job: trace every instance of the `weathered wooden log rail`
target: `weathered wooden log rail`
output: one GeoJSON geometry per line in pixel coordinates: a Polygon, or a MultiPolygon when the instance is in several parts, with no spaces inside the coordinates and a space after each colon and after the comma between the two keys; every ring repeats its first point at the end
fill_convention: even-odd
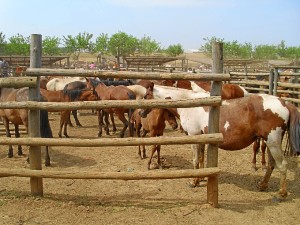
{"type": "Polygon", "coordinates": [[[66,76],[75,77],[73,76],[80,77],[97,77],[105,79],[108,78],[115,78],[138,79],[147,79],[162,80],[166,79],[177,80],[195,80],[216,81],[230,81],[230,74],[214,73],[199,73],[195,74],[191,73],[172,73],[144,72],[122,71],[95,71],[87,70],[65,69],[57,69],[35,68],[28,68],[26,71],[26,76],[66,76]]]}
{"type": "Polygon", "coordinates": [[[81,171],[70,172],[64,171],[53,171],[37,170],[15,169],[8,169],[2,168],[0,171],[0,177],[8,177],[12,176],[25,177],[46,178],[61,179],[91,179],[128,180],[138,180],[161,179],[171,179],[194,178],[217,177],[220,172],[220,168],[204,168],[200,170],[189,169],[181,170],[170,171],[170,170],[138,172],[103,172],[81,171]]]}
{"type": "Polygon", "coordinates": [[[221,96],[222,81],[229,81],[231,75],[222,73],[223,61],[223,46],[219,43],[215,43],[213,49],[213,74],[204,73],[202,74],[180,73],[130,72],[119,71],[115,72],[107,71],[88,71],[65,69],[60,70],[54,69],[41,69],[41,35],[31,35],[31,56],[30,67],[26,72],[26,76],[32,77],[24,77],[0,79],[0,87],[29,87],[29,101],[23,102],[6,102],[0,103],[0,108],[25,108],[29,109],[29,123],[28,138],[0,138],[0,145],[13,144],[29,145],[29,150],[30,170],[0,168],[0,176],[11,176],[30,177],[31,194],[36,195],[43,196],[43,185],[42,178],[85,179],[119,179],[123,180],[138,179],[169,179],[201,177],[207,177],[207,202],[216,208],[218,205],[218,175],[220,171],[217,167],[218,165],[218,143],[222,142],[223,138],[218,129],[219,125],[219,109],[221,102],[220,94],[221,96]],[[205,105],[211,105],[208,128],[209,134],[206,135],[165,138],[135,138],[113,139],[56,139],[40,138],[39,109],[55,110],[101,108],[117,107],[136,108],[163,107],[195,107],[205,105]],[[160,171],[162,172],[153,171],[130,173],[100,173],[73,171],[75,172],[47,171],[42,171],[41,156],[41,146],[94,146],[98,147],[111,146],[128,146],[156,144],[190,144],[192,143],[208,143],[207,164],[209,168],[196,170],[160,171]],[[200,99],[181,100],[177,101],[173,100],[151,100],[111,101],[83,102],[60,103],[38,102],[34,102],[38,99],[39,93],[39,76],[76,76],[108,78],[145,79],[206,80],[212,81],[211,97],[200,99]]]}
{"type": "Polygon", "coordinates": [[[297,104],[299,103],[300,85],[298,79],[300,73],[296,71],[300,69],[300,66],[278,66],[271,69],[270,73],[259,73],[237,72],[231,72],[229,73],[231,77],[230,83],[238,84],[242,86],[249,91],[257,91],[261,93],[268,93],[274,95],[284,94],[288,94],[292,97],[287,98],[285,97],[281,97],[287,100],[297,104]],[[281,82],[279,78],[280,77],[286,77],[290,78],[291,83],[281,82]],[[279,69],[290,69],[294,70],[294,73],[286,72],[279,72],[279,69]],[[264,77],[265,80],[268,79],[268,81],[261,81],[257,80],[256,81],[257,77],[264,77]]]}
{"type": "Polygon", "coordinates": [[[93,108],[96,109],[119,108],[130,108],[134,109],[141,108],[187,108],[205,106],[221,106],[221,96],[212,96],[210,97],[194,99],[174,100],[169,99],[163,100],[158,99],[140,100],[111,100],[91,101],[69,102],[41,102],[31,101],[17,102],[13,101],[9,102],[0,102],[0,109],[4,109],[8,108],[13,109],[19,109],[50,110],[57,111],[79,109],[89,109],[93,108]]]}
{"type": "Polygon", "coordinates": [[[188,136],[178,137],[164,137],[138,138],[133,137],[129,138],[118,138],[102,139],[97,138],[91,139],[69,138],[65,139],[59,138],[34,138],[30,137],[24,138],[12,138],[0,137],[0,145],[10,145],[10,144],[30,146],[61,146],[84,147],[96,147],[119,146],[127,146],[150,145],[158,144],[161,145],[168,145],[191,144],[217,144],[223,141],[223,137],[221,133],[216,133],[212,134],[208,134],[188,136]]]}

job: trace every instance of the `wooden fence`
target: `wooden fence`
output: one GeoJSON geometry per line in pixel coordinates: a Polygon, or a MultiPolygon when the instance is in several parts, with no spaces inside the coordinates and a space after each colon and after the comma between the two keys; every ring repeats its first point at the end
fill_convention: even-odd
{"type": "MultiPolygon", "coordinates": [[[[218,145],[223,139],[222,134],[218,133],[219,109],[221,102],[220,92],[221,94],[222,81],[229,81],[229,75],[217,73],[207,74],[195,74],[183,73],[179,74],[161,73],[138,73],[99,71],[66,70],[44,69],[40,69],[41,65],[41,35],[31,35],[31,68],[26,71],[27,75],[33,77],[25,77],[21,79],[8,78],[0,80],[0,87],[10,87],[16,85],[16,87],[29,86],[29,101],[25,102],[6,102],[0,103],[0,108],[24,108],[29,110],[29,138],[0,138],[0,145],[15,144],[29,145],[30,170],[0,168],[0,176],[11,176],[30,177],[31,191],[33,195],[43,196],[43,185],[42,178],[85,179],[119,179],[124,180],[157,179],[200,178],[207,177],[207,202],[216,208],[218,205],[218,175],[220,171],[217,164],[218,156],[218,145]],[[49,139],[40,137],[39,126],[39,109],[53,109],[57,110],[68,109],[106,108],[111,107],[143,108],[150,107],[193,107],[207,105],[212,107],[210,112],[209,121],[209,134],[192,136],[166,138],[162,137],[158,138],[145,138],[99,139],[61,139],[57,138],[49,139]],[[191,144],[204,143],[208,144],[207,165],[208,168],[196,170],[161,171],[125,173],[97,173],[75,171],[72,174],[60,171],[43,171],[41,160],[41,146],[45,145],[52,146],[115,146],[149,145],[154,143],[165,144],[180,144],[184,143],[191,144]],[[213,81],[211,97],[200,99],[194,99],[181,101],[167,100],[154,100],[118,101],[77,102],[65,103],[37,102],[39,91],[39,78],[46,75],[66,76],[95,76],[103,78],[114,77],[120,78],[168,79],[203,80],[209,80],[213,81]]],[[[222,59],[218,53],[221,53],[216,50],[216,58],[222,59]]]]}
{"type": "Polygon", "coordinates": [[[231,78],[230,83],[238,84],[245,87],[245,89],[251,92],[267,93],[273,95],[280,96],[284,99],[292,102],[296,105],[300,103],[299,97],[300,93],[300,88],[299,79],[300,73],[296,71],[300,70],[300,67],[294,66],[279,66],[271,69],[270,72],[258,73],[236,72],[229,72],[231,78]],[[285,72],[281,70],[292,69],[294,72],[285,72]],[[286,82],[279,78],[287,78],[286,82]],[[288,94],[289,97],[284,97],[284,94],[288,94]]]}

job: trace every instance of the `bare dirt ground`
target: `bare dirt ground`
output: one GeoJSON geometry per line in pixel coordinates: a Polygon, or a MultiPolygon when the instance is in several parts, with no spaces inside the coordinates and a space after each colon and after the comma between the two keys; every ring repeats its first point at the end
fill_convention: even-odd
{"type": "MultiPolygon", "coordinates": [[[[267,192],[259,192],[255,184],[264,176],[261,169],[255,172],[251,171],[251,162],[252,152],[250,148],[235,152],[219,151],[219,166],[222,171],[219,178],[219,208],[213,208],[206,203],[206,184],[202,183],[201,187],[192,189],[188,185],[189,179],[136,181],[96,180],[74,180],[44,179],[44,197],[34,197],[30,195],[29,178],[22,178],[14,177],[0,178],[0,224],[6,225],[17,224],[62,224],[66,225],[101,224],[218,224],[300,224],[299,210],[300,202],[300,177],[299,158],[289,158],[287,184],[289,194],[286,200],[279,202],[272,197],[277,193],[279,182],[279,172],[275,168],[267,192]]],[[[147,160],[140,160],[137,154],[137,147],[76,148],[54,147],[51,150],[51,167],[42,169],[47,170],[72,171],[76,170],[87,171],[108,171],[112,172],[121,171],[147,171],[147,160]]],[[[189,145],[170,145],[162,147],[161,153],[165,170],[192,169],[192,155],[189,145]]],[[[82,111],[80,118],[83,128],[73,127],[69,128],[70,137],[94,138],[97,136],[97,117],[89,111],[82,111]]],[[[11,168],[28,168],[29,166],[26,162],[28,148],[24,148],[25,156],[16,156],[16,149],[14,158],[7,158],[7,146],[0,146],[0,167],[11,168]]],[[[59,115],[50,115],[52,129],[55,137],[57,138],[59,115]]],[[[179,136],[184,134],[174,130],[167,126],[166,135],[171,136],[179,136]]],[[[118,133],[101,138],[117,137],[118,133]]]]}

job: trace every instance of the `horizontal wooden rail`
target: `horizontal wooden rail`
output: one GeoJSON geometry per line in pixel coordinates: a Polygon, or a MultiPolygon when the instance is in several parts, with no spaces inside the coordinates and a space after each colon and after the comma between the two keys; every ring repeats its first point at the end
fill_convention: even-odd
{"type": "Polygon", "coordinates": [[[16,138],[0,137],[0,145],[17,145],[40,146],[62,146],[85,147],[95,147],[118,146],[127,146],[150,145],[156,144],[161,145],[167,145],[190,144],[196,144],[200,143],[205,144],[215,144],[223,142],[223,135],[220,133],[213,133],[211,134],[205,134],[188,136],[176,137],[167,137],[163,136],[159,137],[139,138],[132,137],[128,138],[100,138],[90,139],[68,138],[35,138],[31,137],[23,138],[16,138]]]}
{"type": "Polygon", "coordinates": [[[104,78],[115,78],[138,79],[152,79],[159,80],[163,79],[180,80],[196,80],[219,81],[226,81],[230,80],[230,75],[221,73],[196,73],[198,74],[190,73],[172,73],[164,72],[166,73],[152,72],[143,72],[121,71],[98,71],[86,70],[64,69],[56,69],[34,68],[28,68],[26,71],[26,75],[33,76],[73,76],[88,77],[88,76],[104,78]]]}
{"type": "Polygon", "coordinates": [[[12,176],[21,177],[35,177],[44,178],[67,179],[98,179],[121,180],[138,180],[161,179],[171,179],[190,178],[194,178],[215,177],[220,173],[220,169],[216,167],[210,167],[212,168],[194,169],[176,170],[172,171],[168,170],[156,171],[132,172],[104,172],[82,171],[50,171],[40,170],[18,169],[12,169],[0,168],[0,177],[8,177],[12,176]]]}
{"type": "Polygon", "coordinates": [[[263,81],[246,80],[237,81],[233,80],[232,81],[231,79],[230,83],[235,84],[243,84],[252,85],[256,85],[269,86],[269,82],[263,81]]]}
{"type": "Polygon", "coordinates": [[[0,87],[13,88],[33,87],[36,87],[37,83],[37,77],[6,77],[4,78],[0,78],[0,87]]]}
{"type": "Polygon", "coordinates": [[[228,74],[238,76],[269,76],[269,73],[253,73],[239,72],[231,72],[228,74]]]}
{"type": "Polygon", "coordinates": [[[145,99],[137,100],[112,100],[90,101],[68,102],[44,102],[28,101],[18,102],[14,101],[8,102],[0,102],[0,109],[41,109],[53,111],[80,109],[88,109],[95,108],[93,109],[114,108],[171,108],[169,107],[178,108],[187,108],[205,106],[207,105],[212,106],[221,106],[221,96],[211,96],[211,97],[192,99],[175,100],[171,99],[155,99],[143,100],[145,99]]]}

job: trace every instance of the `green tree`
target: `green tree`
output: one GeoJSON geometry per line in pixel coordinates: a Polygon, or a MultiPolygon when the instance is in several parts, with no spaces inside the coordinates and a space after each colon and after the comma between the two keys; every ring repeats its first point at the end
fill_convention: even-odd
{"type": "Polygon", "coordinates": [[[271,45],[257,45],[254,50],[253,57],[257,59],[277,59],[278,57],[278,51],[277,46],[271,45]]]}
{"type": "Polygon", "coordinates": [[[68,37],[63,36],[63,39],[64,45],[68,53],[73,54],[74,54],[76,59],[78,59],[80,54],[81,53],[86,51],[90,52],[94,51],[94,45],[91,40],[93,36],[93,34],[90,34],[86,32],[82,32],[84,33],[79,33],[78,35],[74,37],[70,35],[66,36],[68,37]]]}
{"type": "Polygon", "coordinates": [[[108,34],[101,33],[96,39],[94,51],[97,52],[102,55],[105,55],[109,53],[109,45],[108,47],[109,39],[108,34]]]}
{"type": "Polygon", "coordinates": [[[199,49],[199,51],[201,51],[208,55],[211,55],[212,53],[212,43],[213,41],[220,42],[224,42],[224,39],[222,39],[218,38],[214,36],[210,38],[206,37],[208,38],[203,38],[204,42],[205,41],[204,45],[202,45],[199,49]]]}
{"type": "Polygon", "coordinates": [[[286,48],[285,41],[282,40],[278,46],[277,48],[278,56],[281,57],[286,57],[286,48]]]}
{"type": "Polygon", "coordinates": [[[60,43],[60,38],[56,37],[52,37],[46,36],[43,40],[42,42],[43,54],[48,55],[59,55],[61,52],[59,45],[60,43]]]}
{"type": "Polygon", "coordinates": [[[1,32],[0,33],[0,54],[5,54],[5,48],[7,43],[5,39],[5,35],[1,32]]]}
{"type": "Polygon", "coordinates": [[[18,34],[13,36],[8,39],[9,41],[7,45],[6,46],[6,54],[14,55],[30,55],[30,37],[25,37],[20,34],[18,34]]]}
{"type": "Polygon", "coordinates": [[[285,50],[285,56],[290,59],[300,59],[300,46],[296,47],[287,47],[285,50]]]}
{"type": "Polygon", "coordinates": [[[131,35],[129,35],[124,32],[119,32],[114,34],[113,34],[109,40],[108,45],[109,52],[113,55],[118,56],[116,55],[123,56],[127,56],[131,54],[134,54],[137,49],[138,49],[138,43],[139,43],[138,39],[134,37],[131,35]]]}
{"type": "Polygon", "coordinates": [[[177,56],[183,53],[184,53],[184,52],[183,48],[181,44],[177,44],[175,45],[170,45],[165,51],[168,56],[176,57],[177,56]]]}
{"type": "Polygon", "coordinates": [[[159,51],[160,49],[160,44],[154,40],[151,39],[151,37],[145,35],[144,37],[139,40],[139,52],[142,54],[146,55],[150,55],[159,51]]]}

